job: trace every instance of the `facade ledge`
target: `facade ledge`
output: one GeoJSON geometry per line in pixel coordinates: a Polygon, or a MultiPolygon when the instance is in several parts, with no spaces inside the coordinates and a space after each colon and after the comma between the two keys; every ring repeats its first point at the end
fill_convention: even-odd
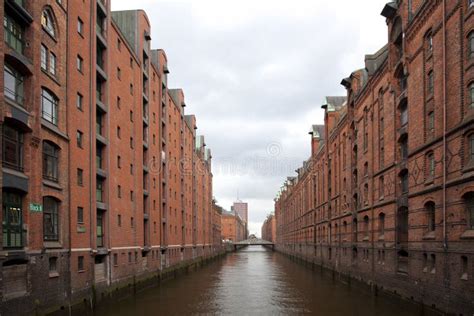
{"type": "Polygon", "coordinates": [[[98,202],[97,200],[96,205],[97,209],[103,210],[107,210],[107,204],[103,202],[98,202]]]}
{"type": "Polygon", "coordinates": [[[64,140],[69,141],[69,139],[68,135],[64,133],[55,125],[47,121],[43,118],[41,118],[41,126],[57,135],[64,139],[64,140]]]}
{"type": "Polygon", "coordinates": [[[460,238],[463,239],[474,239],[474,230],[466,230],[461,236],[460,238]]]}
{"type": "Polygon", "coordinates": [[[48,249],[62,249],[63,247],[61,243],[57,241],[44,241],[43,244],[44,247],[48,249]]]}
{"type": "Polygon", "coordinates": [[[103,144],[104,145],[108,145],[108,141],[107,140],[104,136],[97,134],[96,135],[96,140],[103,144]]]}
{"type": "Polygon", "coordinates": [[[105,113],[107,113],[108,109],[106,104],[101,101],[102,100],[97,99],[96,101],[96,105],[105,113]]]}
{"type": "Polygon", "coordinates": [[[424,240],[435,240],[436,238],[435,231],[429,231],[431,232],[427,232],[422,238],[424,240]]]}
{"type": "Polygon", "coordinates": [[[62,191],[63,189],[63,188],[59,183],[44,179],[42,181],[43,185],[48,187],[51,188],[62,191]]]}

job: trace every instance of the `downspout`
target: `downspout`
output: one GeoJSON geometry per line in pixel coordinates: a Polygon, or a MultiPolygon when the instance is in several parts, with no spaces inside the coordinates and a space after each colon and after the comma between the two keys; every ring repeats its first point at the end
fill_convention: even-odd
{"type": "MultiPolygon", "coordinates": [[[[69,309],[71,308],[72,286],[72,273],[71,269],[72,263],[72,216],[71,197],[70,199],[71,191],[71,181],[72,173],[70,172],[71,160],[70,147],[71,149],[71,142],[69,139],[68,152],[68,187],[68,191],[67,198],[69,211],[68,214],[68,224],[69,228],[68,237],[68,247],[69,257],[68,255],[69,263],[69,282],[68,289],[69,309]]],[[[68,104],[68,100],[69,74],[69,60],[68,58],[70,50],[69,45],[69,15],[66,15],[66,26],[67,30],[66,35],[66,41],[67,45],[66,52],[66,63],[65,61],[66,69],[66,104],[68,104]]],[[[66,108],[66,130],[68,131],[69,124],[68,117],[68,111],[66,108]]]]}
{"type": "Polygon", "coordinates": [[[447,123],[446,90],[446,41],[446,0],[443,0],[443,249],[446,251],[448,247],[447,242],[447,229],[446,202],[446,185],[447,175],[446,164],[447,160],[446,158],[447,146],[446,133],[447,127],[447,123]]]}

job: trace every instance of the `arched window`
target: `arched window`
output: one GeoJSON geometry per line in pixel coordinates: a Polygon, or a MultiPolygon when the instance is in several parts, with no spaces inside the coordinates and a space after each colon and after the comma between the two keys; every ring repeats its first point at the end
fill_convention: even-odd
{"type": "Polygon", "coordinates": [[[379,221],[378,225],[379,235],[380,237],[384,236],[385,230],[385,215],[384,213],[380,213],[379,216],[379,221]]]}
{"type": "Polygon", "coordinates": [[[43,178],[51,181],[58,182],[59,176],[58,178],[59,171],[58,173],[59,165],[59,147],[52,143],[45,141],[43,144],[43,178]]]}
{"type": "Polygon", "coordinates": [[[429,95],[432,95],[434,92],[434,73],[433,71],[429,71],[427,81],[427,91],[429,95]]]}
{"type": "Polygon", "coordinates": [[[55,37],[56,35],[54,25],[52,11],[51,13],[50,9],[44,9],[42,13],[41,22],[41,23],[43,27],[51,36],[55,37]]]}
{"type": "Polygon", "coordinates": [[[425,205],[426,216],[427,220],[428,232],[432,232],[435,231],[435,227],[436,223],[435,218],[435,206],[434,202],[427,202],[425,205]]]}
{"type": "Polygon", "coordinates": [[[464,200],[466,212],[467,220],[467,229],[470,230],[474,230],[474,192],[470,192],[464,196],[464,200]]]}
{"type": "Polygon", "coordinates": [[[50,122],[55,125],[59,124],[58,123],[58,98],[46,89],[42,89],[42,118],[49,122],[50,122]]]}
{"type": "Polygon", "coordinates": [[[59,201],[52,197],[43,197],[43,237],[45,241],[59,241],[59,201]]]}

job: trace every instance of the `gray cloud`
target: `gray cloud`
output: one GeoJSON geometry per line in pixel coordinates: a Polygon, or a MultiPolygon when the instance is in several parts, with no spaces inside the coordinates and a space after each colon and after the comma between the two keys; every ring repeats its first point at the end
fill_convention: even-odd
{"type": "Polygon", "coordinates": [[[358,2],[347,0],[330,1],[296,0],[291,2],[280,0],[225,0],[135,0],[132,5],[128,0],[112,0],[113,9],[145,9],[151,21],[154,48],[163,48],[167,53],[171,73],[169,77],[170,86],[184,88],[188,113],[197,114],[199,133],[206,135],[207,143],[214,155],[214,195],[224,207],[229,208],[239,191],[240,198],[250,203],[250,230],[260,233],[260,224],[273,209],[273,198],[286,176],[291,174],[309,156],[310,140],[307,133],[311,124],[323,122],[322,112],[319,107],[324,96],[344,93],[339,80],[363,65],[364,54],[374,52],[386,42],[386,28],[384,20],[379,14],[386,0],[374,0],[358,2]],[[277,156],[268,151],[276,146],[278,150],[277,156]]]}

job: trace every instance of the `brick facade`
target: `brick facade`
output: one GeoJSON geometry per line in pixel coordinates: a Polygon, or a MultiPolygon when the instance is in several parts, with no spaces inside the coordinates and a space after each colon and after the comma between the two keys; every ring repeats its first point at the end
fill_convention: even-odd
{"type": "Polygon", "coordinates": [[[276,219],[274,214],[269,214],[263,224],[261,229],[261,233],[262,239],[274,243],[276,242],[276,219]]]}
{"type": "Polygon", "coordinates": [[[323,105],[325,112],[325,126],[312,126],[312,155],[295,177],[289,177],[275,201],[275,213],[277,225],[277,249],[423,303],[442,310],[459,314],[473,314],[474,277],[472,247],[474,212],[472,205],[474,188],[471,165],[474,149],[472,110],[474,102],[474,56],[472,42],[474,7],[467,1],[399,1],[386,4],[382,13],[387,19],[389,43],[373,55],[366,55],[364,68],[355,71],[341,82],[347,89],[346,97],[328,97],[323,105]]]}
{"type": "Polygon", "coordinates": [[[2,240],[0,252],[0,314],[41,311],[92,299],[113,287],[158,273],[191,260],[216,255],[220,250],[220,219],[212,209],[212,188],[211,153],[200,136],[196,136],[196,117],[185,114],[184,92],[179,89],[168,89],[168,71],[166,52],[151,48],[150,24],[144,10],[111,12],[109,0],[62,1],[50,0],[36,1],[4,0],[0,11],[5,21],[0,59],[4,67],[1,113],[3,154],[2,159],[2,240]]]}

